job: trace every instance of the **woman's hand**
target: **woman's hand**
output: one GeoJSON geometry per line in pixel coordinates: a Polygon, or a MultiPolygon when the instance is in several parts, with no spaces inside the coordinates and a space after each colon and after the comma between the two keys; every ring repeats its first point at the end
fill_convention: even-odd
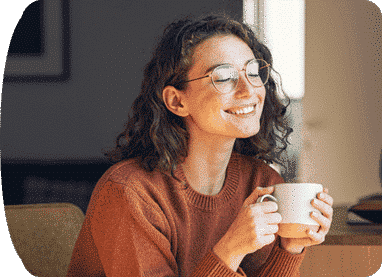
{"type": "Polygon", "coordinates": [[[325,239],[325,237],[329,231],[331,225],[333,213],[332,204],[333,206],[333,198],[328,194],[328,190],[326,187],[321,194],[320,192],[317,196],[317,199],[312,200],[311,205],[323,214],[316,214],[313,212],[311,213],[311,217],[320,224],[320,228],[317,233],[313,232],[308,232],[308,238],[281,238],[281,248],[285,249],[291,253],[296,254],[301,253],[304,247],[321,244],[325,239]]]}
{"type": "Polygon", "coordinates": [[[267,188],[256,188],[252,194],[245,200],[242,208],[237,217],[221,240],[217,243],[213,249],[214,253],[232,269],[236,271],[241,261],[247,254],[252,253],[271,243],[275,240],[275,234],[278,230],[278,226],[277,224],[281,222],[281,215],[276,212],[278,208],[276,203],[270,201],[268,202],[256,203],[256,201],[260,196],[273,193],[275,187],[269,187],[267,188]]]}

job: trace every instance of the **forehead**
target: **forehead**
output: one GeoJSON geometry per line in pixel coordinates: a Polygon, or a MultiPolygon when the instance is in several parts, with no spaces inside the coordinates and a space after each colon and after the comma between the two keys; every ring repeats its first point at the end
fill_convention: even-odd
{"type": "Polygon", "coordinates": [[[218,64],[229,63],[236,67],[240,69],[246,65],[247,61],[255,57],[252,51],[248,45],[241,39],[233,35],[217,35],[207,39],[195,47],[193,55],[193,70],[202,70],[218,64]]]}

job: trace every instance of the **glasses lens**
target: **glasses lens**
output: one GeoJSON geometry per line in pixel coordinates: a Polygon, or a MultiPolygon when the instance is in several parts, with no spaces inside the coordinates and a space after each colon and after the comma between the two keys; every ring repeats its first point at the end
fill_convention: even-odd
{"type": "Polygon", "coordinates": [[[255,86],[261,86],[266,84],[268,80],[269,74],[269,64],[263,60],[252,60],[247,64],[246,71],[247,77],[250,82],[255,86]]]}
{"type": "MultiPolygon", "coordinates": [[[[229,93],[236,88],[237,83],[239,78],[239,73],[236,68],[229,64],[225,64],[215,68],[211,75],[213,84],[218,91],[222,93],[229,93]]],[[[247,64],[246,69],[246,74],[249,81],[252,85],[256,87],[260,87],[266,84],[268,80],[269,74],[269,64],[263,60],[258,60],[254,59],[247,64]]]]}
{"type": "Polygon", "coordinates": [[[228,65],[222,65],[214,69],[214,70],[211,76],[212,78],[213,83],[216,89],[222,93],[228,93],[234,89],[237,83],[239,77],[238,72],[233,66],[226,64],[228,65]]]}

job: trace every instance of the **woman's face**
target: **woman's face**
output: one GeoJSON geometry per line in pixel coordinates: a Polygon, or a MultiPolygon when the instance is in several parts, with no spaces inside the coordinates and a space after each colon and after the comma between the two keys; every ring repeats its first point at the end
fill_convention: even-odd
{"type": "Polygon", "coordinates": [[[264,86],[259,87],[255,87],[251,85],[246,77],[244,68],[248,61],[255,58],[254,54],[247,44],[239,38],[233,35],[217,35],[208,39],[195,47],[193,57],[193,65],[188,74],[188,79],[190,80],[210,74],[215,66],[228,63],[235,67],[239,72],[239,80],[235,90],[226,94],[222,94],[215,89],[210,77],[190,82],[185,92],[185,98],[188,110],[188,116],[185,118],[186,124],[191,136],[196,135],[205,135],[214,139],[215,135],[233,138],[246,138],[254,135],[258,133],[260,129],[260,118],[262,113],[266,92],[264,86]],[[254,110],[246,114],[234,114],[234,112],[248,107],[250,108],[254,107],[254,110]],[[209,68],[213,68],[210,71],[206,72],[209,68]]]}

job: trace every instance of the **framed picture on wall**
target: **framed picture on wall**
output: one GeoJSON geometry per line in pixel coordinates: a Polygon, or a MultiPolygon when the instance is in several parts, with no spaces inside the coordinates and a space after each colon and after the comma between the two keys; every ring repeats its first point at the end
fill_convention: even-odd
{"type": "Polygon", "coordinates": [[[4,75],[4,82],[21,81],[26,82],[30,81],[34,82],[43,81],[57,81],[69,78],[69,48],[69,26],[68,22],[69,10],[69,4],[67,0],[40,0],[32,3],[26,8],[14,31],[10,44],[8,52],[4,75]]]}

